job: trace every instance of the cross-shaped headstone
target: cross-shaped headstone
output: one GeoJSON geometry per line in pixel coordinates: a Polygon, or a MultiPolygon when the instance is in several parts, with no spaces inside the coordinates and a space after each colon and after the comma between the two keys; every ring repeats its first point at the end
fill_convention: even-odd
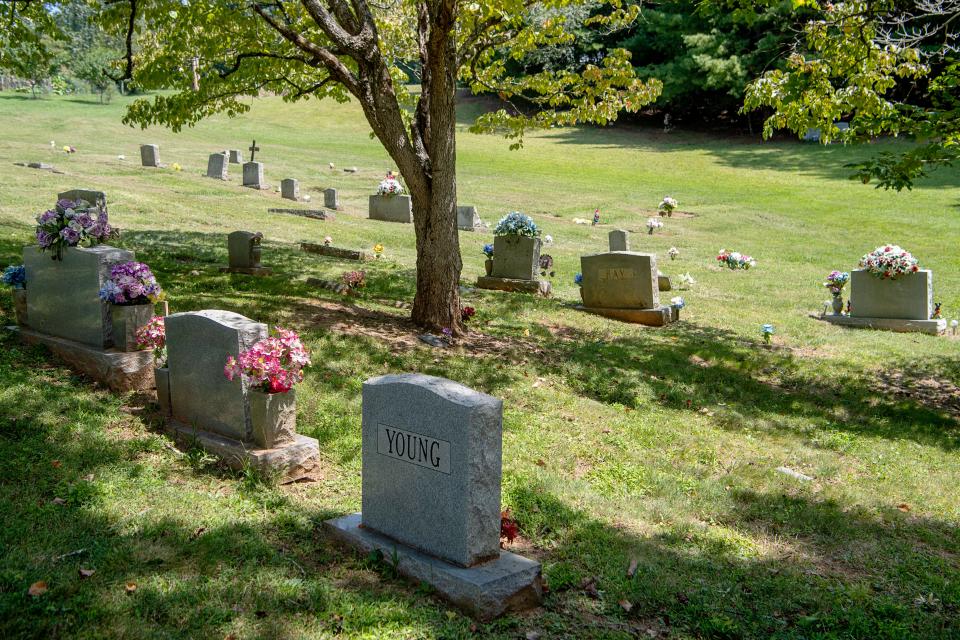
{"type": "Polygon", "coordinates": [[[255,152],[260,150],[258,146],[257,147],[256,142],[257,141],[253,140],[252,144],[248,149],[251,151],[250,162],[254,162],[254,158],[255,152]]]}

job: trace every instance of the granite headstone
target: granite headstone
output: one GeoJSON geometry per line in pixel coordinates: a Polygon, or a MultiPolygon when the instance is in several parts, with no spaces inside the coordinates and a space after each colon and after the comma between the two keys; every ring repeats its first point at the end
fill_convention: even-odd
{"type": "Polygon", "coordinates": [[[214,153],[209,156],[206,176],[212,178],[224,180],[228,180],[228,165],[226,155],[222,153],[214,153]]]}
{"type": "Polygon", "coordinates": [[[621,251],[581,256],[581,267],[582,277],[581,290],[585,307],[600,308],[647,309],[658,307],[660,303],[656,260],[656,256],[651,254],[621,251]]]}
{"type": "Polygon", "coordinates": [[[875,276],[865,269],[851,271],[850,290],[851,317],[915,320],[929,320],[934,310],[932,271],[922,270],[893,279],[882,279],[875,276]]]}
{"type": "Polygon", "coordinates": [[[340,206],[337,189],[333,188],[324,189],[324,207],[330,209],[339,210],[340,206]]]}
{"type": "Polygon", "coordinates": [[[145,144],[140,146],[141,165],[145,167],[160,167],[159,150],[159,146],[154,144],[145,144]]]}
{"type": "Polygon", "coordinates": [[[539,272],[539,261],[542,242],[539,238],[515,235],[501,235],[494,238],[494,260],[492,276],[498,278],[525,280],[536,280],[539,272]]]}
{"type": "Polygon", "coordinates": [[[608,237],[609,251],[629,251],[629,232],[621,229],[617,229],[609,232],[608,237]]]}
{"type": "Polygon", "coordinates": [[[394,222],[408,223],[412,222],[412,201],[410,196],[406,195],[371,195],[369,198],[369,219],[394,222]]]}
{"type": "Polygon", "coordinates": [[[281,198],[298,201],[300,197],[298,180],[290,178],[281,180],[281,198]]]}
{"type": "Polygon", "coordinates": [[[243,186],[257,189],[261,189],[265,188],[264,179],[264,166],[262,162],[248,162],[243,164],[243,186]]]}
{"type": "Polygon", "coordinates": [[[228,151],[229,155],[229,163],[234,164],[243,164],[243,158],[242,151],[237,149],[232,149],[228,151]]]}

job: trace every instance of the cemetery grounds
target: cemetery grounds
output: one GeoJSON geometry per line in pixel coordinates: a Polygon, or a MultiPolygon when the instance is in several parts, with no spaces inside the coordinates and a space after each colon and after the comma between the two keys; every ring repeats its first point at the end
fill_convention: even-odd
{"type": "MultiPolygon", "coordinates": [[[[291,105],[263,98],[241,119],[214,118],[179,134],[121,126],[125,97],[101,106],[86,98],[28,99],[0,93],[0,266],[17,262],[33,235],[33,218],[67,188],[88,187],[106,191],[112,223],[124,230],[120,243],[154,268],[175,312],[217,307],[300,331],[315,362],[298,391],[298,431],[321,441],[321,466],[314,482],[278,486],[253,474],[226,471],[199,450],[178,451],[160,431],[154,407],[144,397],[114,395],[65,370],[43,352],[0,334],[0,635],[5,638],[631,638],[960,638],[960,339],[844,329],[806,317],[829,299],[822,280],[831,269],[851,270],[863,254],[888,241],[906,247],[934,272],[935,297],[948,320],[960,316],[960,175],[945,168],[903,194],[879,191],[849,180],[844,165],[892,143],[850,148],[634,128],[553,130],[528,136],[523,151],[509,152],[506,141],[465,131],[482,102],[469,100],[462,108],[458,154],[460,203],[475,204],[489,225],[513,209],[529,213],[555,242],[544,250],[556,259],[551,299],[476,290],[463,296],[478,311],[460,345],[443,351],[419,343],[400,303],[413,300],[415,261],[413,227],[366,220],[366,200],[391,165],[353,104],[291,105]],[[520,524],[521,536],[507,548],[542,561],[549,591],[542,609],[479,626],[381,563],[333,546],[319,523],[360,508],[360,391],[363,380],[382,373],[415,371],[450,378],[504,400],[503,505],[520,524]],[[656,252],[663,273],[695,279],[687,291],[680,323],[656,330],[575,312],[579,255],[604,251],[610,229],[630,229],[632,250],[656,252]],[[319,209],[324,187],[337,187],[344,210],[331,222],[266,211],[292,205],[273,193],[240,188],[239,165],[231,165],[228,183],[202,177],[210,152],[247,146],[256,137],[269,184],[294,176],[319,209]],[[359,265],[300,252],[300,241],[320,243],[326,235],[343,248],[386,247],[382,260],[363,264],[369,285],[355,298],[310,285],[307,278],[334,280],[359,265]],[[264,231],[263,263],[275,272],[261,279],[223,273],[227,232],[264,231]],[[693,217],[675,217],[647,236],[645,221],[665,194],[693,217]],[[750,253],[759,263],[750,272],[721,269],[714,258],[720,248],[750,253]],[[140,143],[158,143],[165,170],[139,167],[140,143]],[[31,161],[52,162],[62,175],[13,165],[31,161]],[[759,327],[774,324],[773,346],[763,347],[759,327]],[[600,207],[600,226],[573,224],[600,207]],[[809,482],[777,471],[779,466],[806,474],[809,482]],[[38,580],[48,587],[41,596],[26,594],[38,580]]],[[[466,287],[481,274],[489,232],[460,234],[466,287]]],[[[0,293],[0,322],[13,325],[11,295],[0,293]]]]}

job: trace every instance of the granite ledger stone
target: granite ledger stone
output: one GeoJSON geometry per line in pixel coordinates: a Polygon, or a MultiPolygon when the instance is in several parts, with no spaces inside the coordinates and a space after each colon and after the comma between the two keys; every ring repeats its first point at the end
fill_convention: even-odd
{"type": "Polygon", "coordinates": [[[457,565],[467,567],[499,556],[502,401],[446,379],[418,374],[400,374],[373,378],[363,384],[362,454],[363,460],[362,491],[362,520],[364,526],[409,546],[457,565]]]}

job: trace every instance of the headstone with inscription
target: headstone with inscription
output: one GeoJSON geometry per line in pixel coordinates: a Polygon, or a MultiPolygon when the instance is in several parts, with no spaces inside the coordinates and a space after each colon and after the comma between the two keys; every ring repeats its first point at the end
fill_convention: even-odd
{"type": "Polygon", "coordinates": [[[300,197],[299,188],[299,181],[291,178],[281,180],[281,198],[298,201],[300,197]]]}
{"type": "Polygon", "coordinates": [[[613,251],[606,253],[581,256],[582,281],[580,289],[584,310],[621,320],[655,326],[660,326],[679,319],[679,305],[661,305],[660,298],[659,276],[655,255],[625,251],[613,251]]]}
{"type": "Polygon", "coordinates": [[[341,539],[368,551],[379,550],[396,558],[399,572],[431,584],[444,596],[482,620],[493,618],[509,609],[537,604],[541,595],[539,563],[499,549],[502,436],[502,401],[446,379],[418,374],[400,374],[373,378],[363,384],[362,451],[362,513],[326,522],[328,528],[341,539]]]}
{"type": "Polygon", "coordinates": [[[206,177],[224,180],[228,180],[228,165],[226,155],[222,153],[214,153],[209,156],[206,177]]]}
{"type": "Polygon", "coordinates": [[[154,144],[145,144],[140,146],[141,165],[145,167],[161,167],[159,156],[159,146],[154,144]]]}
{"type": "Polygon", "coordinates": [[[330,209],[339,210],[340,204],[337,190],[334,188],[329,188],[324,190],[324,207],[330,209]]]}
{"type": "Polygon", "coordinates": [[[251,161],[243,164],[243,186],[261,190],[267,188],[264,182],[264,166],[262,162],[251,161]]]}
{"type": "Polygon", "coordinates": [[[608,237],[609,251],[629,251],[629,232],[621,229],[617,229],[609,232],[608,237]]]}

